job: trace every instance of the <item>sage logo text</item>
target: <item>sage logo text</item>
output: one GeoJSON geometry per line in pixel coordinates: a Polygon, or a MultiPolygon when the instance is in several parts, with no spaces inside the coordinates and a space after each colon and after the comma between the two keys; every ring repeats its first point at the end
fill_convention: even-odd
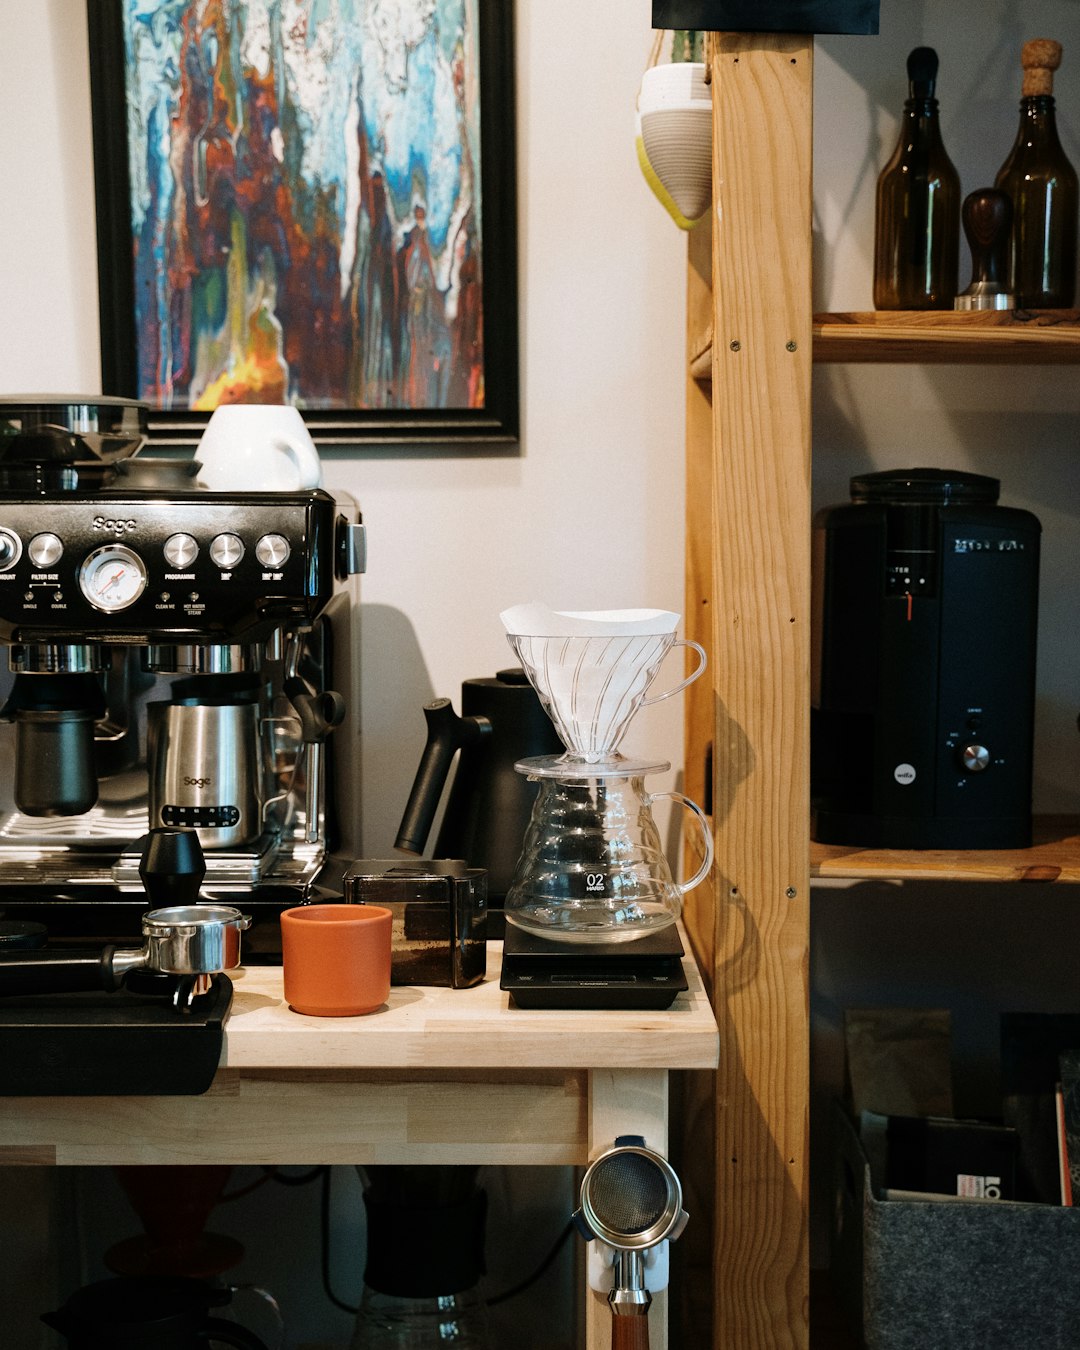
{"type": "Polygon", "coordinates": [[[93,529],[111,531],[120,536],[135,530],[137,522],[133,519],[108,518],[101,516],[96,516],[93,521],[93,529]]]}

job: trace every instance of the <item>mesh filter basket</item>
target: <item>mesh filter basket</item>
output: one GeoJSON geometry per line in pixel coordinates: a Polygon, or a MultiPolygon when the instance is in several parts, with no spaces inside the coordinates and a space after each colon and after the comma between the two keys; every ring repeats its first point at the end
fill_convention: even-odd
{"type": "Polygon", "coordinates": [[[623,1145],[601,1156],[587,1170],[581,1186],[581,1216],[592,1233],[610,1246],[626,1250],[644,1249],[677,1234],[685,1220],[682,1210],[682,1193],[677,1174],[662,1156],[644,1147],[623,1145]]]}

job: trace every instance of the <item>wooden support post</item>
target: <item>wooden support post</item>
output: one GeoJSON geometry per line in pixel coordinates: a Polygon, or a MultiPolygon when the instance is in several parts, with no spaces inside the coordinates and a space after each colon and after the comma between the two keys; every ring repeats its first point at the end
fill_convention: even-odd
{"type": "Polygon", "coordinates": [[[812,133],[812,37],[786,34],[720,34],[710,41],[714,118],[713,286],[715,323],[712,356],[714,522],[712,531],[714,748],[714,814],[717,851],[713,997],[721,1039],[716,1109],[717,1161],[714,1258],[714,1347],[735,1350],[808,1345],[808,1097],[810,450],[812,133]]]}

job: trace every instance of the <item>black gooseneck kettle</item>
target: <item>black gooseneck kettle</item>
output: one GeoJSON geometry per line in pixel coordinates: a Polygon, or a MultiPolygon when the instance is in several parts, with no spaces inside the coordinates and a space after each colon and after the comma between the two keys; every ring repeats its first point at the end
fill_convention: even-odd
{"type": "Polygon", "coordinates": [[[513,770],[516,761],[525,757],[561,753],[564,749],[531,684],[519,667],[498,672],[494,678],[467,679],[462,686],[462,716],[456,714],[449,699],[441,698],[423,707],[428,729],[427,740],[395,842],[396,849],[423,856],[433,821],[455,754],[460,756],[431,858],[462,858],[471,866],[487,869],[489,902],[499,912],[514,871],[537,792],[536,785],[513,770]]]}

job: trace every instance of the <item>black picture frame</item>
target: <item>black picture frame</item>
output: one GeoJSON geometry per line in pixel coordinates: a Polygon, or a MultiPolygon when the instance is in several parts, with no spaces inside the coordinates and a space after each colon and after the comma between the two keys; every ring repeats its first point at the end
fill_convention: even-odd
{"type": "Polygon", "coordinates": [[[656,29],[684,29],[739,32],[781,32],[827,34],[876,35],[879,31],[880,0],[652,0],[652,26],[656,29]]]}
{"type": "MultiPolygon", "coordinates": [[[[512,0],[478,0],[479,28],[484,357],[485,406],[481,408],[367,409],[301,409],[310,433],[319,446],[371,448],[407,444],[453,448],[514,446],[519,436],[516,167],[512,0]]],[[[103,393],[138,398],[125,84],[125,63],[121,0],[87,0],[98,255],[99,309],[103,393]]],[[[151,444],[189,448],[198,442],[210,413],[152,407],[149,416],[151,444]]]]}

